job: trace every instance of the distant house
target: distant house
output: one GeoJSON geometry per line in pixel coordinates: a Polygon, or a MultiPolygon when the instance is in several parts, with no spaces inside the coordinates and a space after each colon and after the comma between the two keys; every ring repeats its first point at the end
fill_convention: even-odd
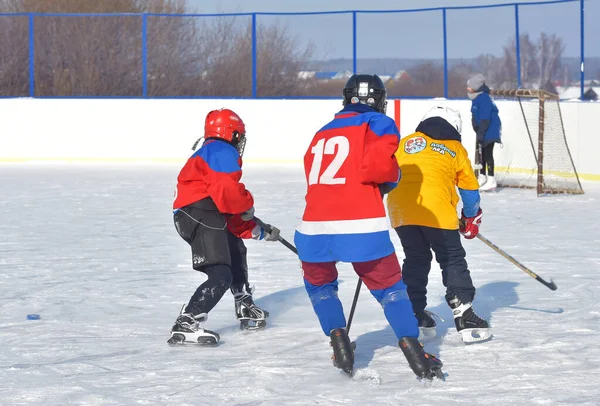
{"type": "MultiPolygon", "coordinates": [[[[578,86],[571,86],[567,87],[557,88],[557,93],[560,99],[567,100],[580,99],[581,95],[581,88],[578,86]]],[[[600,92],[600,86],[596,87],[588,87],[584,92],[583,100],[592,100],[596,101],[599,100],[600,92]]]]}
{"type": "Polygon", "coordinates": [[[346,80],[350,78],[353,74],[352,72],[348,71],[339,71],[341,72],[336,72],[336,74],[331,78],[334,80],[346,80]]]}
{"type": "Polygon", "coordinates": [[[318,80],[327,80],[334,79],[334,76],[336,76],[337,72],[333,71],[319,71],[315,72],[314,78],[318,80]]]}
{"type": "Polygon", "coordinates": [[[408,81],[412,79],[406,70],[399,70],[393,77],[394,81],[408,81]]]}
{"type": "Polygon", "coordinates": [[[315,71],[300,71],[297,73],[298,79],[305,80],[312,79],[315,77],[316,73],[315,71]]]}

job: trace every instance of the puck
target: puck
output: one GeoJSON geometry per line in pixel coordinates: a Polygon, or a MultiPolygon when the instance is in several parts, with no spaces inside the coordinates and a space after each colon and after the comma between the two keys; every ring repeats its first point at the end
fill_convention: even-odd
{"type": "Polygon", "coordinates": [[[28,320],[38,320],[40,319],[40,315],[38,314],[28,314],[27,317],[28,320]]]}

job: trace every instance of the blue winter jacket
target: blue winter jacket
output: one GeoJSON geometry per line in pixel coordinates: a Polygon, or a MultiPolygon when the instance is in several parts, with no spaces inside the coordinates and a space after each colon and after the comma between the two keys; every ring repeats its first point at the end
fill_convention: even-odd
{"type": "Polygon", "coordinates": [[[484,91],[472,101],[471,111],[472,115],[472,122],[473,128],[477,135],[477,142],[485,146],[495,142],[497,143],[501,143],[501,121],[499,117],[499,111],[489,94],[489,88],[485,86],[480,90],[484,91]]]}

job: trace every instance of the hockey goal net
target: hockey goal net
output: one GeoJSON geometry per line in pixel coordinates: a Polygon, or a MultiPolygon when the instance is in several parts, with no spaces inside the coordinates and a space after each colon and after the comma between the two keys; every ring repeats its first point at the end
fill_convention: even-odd
{"type": "Polygon", "coordinates": [[[508,101],[499,107],[502,121],[502,148],[495,150],[495,165],[495,176],[499,186],[507,187],[536,188],[538,194],[559,193],[584,194],[569,148],[564,129],[558,95],[541,90],[503,90],[493,89],[490,93],[497,102],[508,101]],[[508,111],[502,111],[505,107],[508,111]]]}

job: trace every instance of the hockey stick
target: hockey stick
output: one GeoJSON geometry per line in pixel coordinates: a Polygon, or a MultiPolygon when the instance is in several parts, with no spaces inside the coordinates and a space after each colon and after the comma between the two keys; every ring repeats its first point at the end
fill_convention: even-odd
{"type": "MultiPolygon", "coordinates": [[[[534,272],[522,264],[510,255],[501,249],[496,245],[482,235],[483,234],[478,233],[476,237],[498,253],[511,262],[523,271],[533,278],[547,287],[552,290],[558,290],[556,285],[551,279],[550,282],[545,280],[534,272]]],[[[460,223],[464,225],[464,223],[461,219],[460,223]]]]}
{"type": "Polygon", "coordinates": [[[346,331],[349,335],[349,333],[353,318],[361,288],[362,284],[362,279],[359,277],[353,301],[346,328],[346,331]]]}
{"type": "MultiPolygon", "coordinates": [[[[353,318],[361,288],[362,284],[362,279],[359,277],[352,305],[347,324],[346,330],[349,332],[350,328],[353,318]]],[[[283,238],[279,236],[278,240],[285,246],[289,249],[296,254],[298,254],[297,249],[293,245],[283,238]]],[[[272,227],[256,217],[253,219],[257,224],[268,232],[272,232],[272,227]]]]}
{"type": "MultiPolygon", "coordinates": [[[[296,254],[298,254],[298,252],[294,245],[289,242],[282,237],[280,235],[277,240],[283,244],[283,245],[296,254]]],[[[262,228],[269,233],[272,232],[272,226],[268,225],[258,218],[254,216],[253,220],[262,228]]]]}

